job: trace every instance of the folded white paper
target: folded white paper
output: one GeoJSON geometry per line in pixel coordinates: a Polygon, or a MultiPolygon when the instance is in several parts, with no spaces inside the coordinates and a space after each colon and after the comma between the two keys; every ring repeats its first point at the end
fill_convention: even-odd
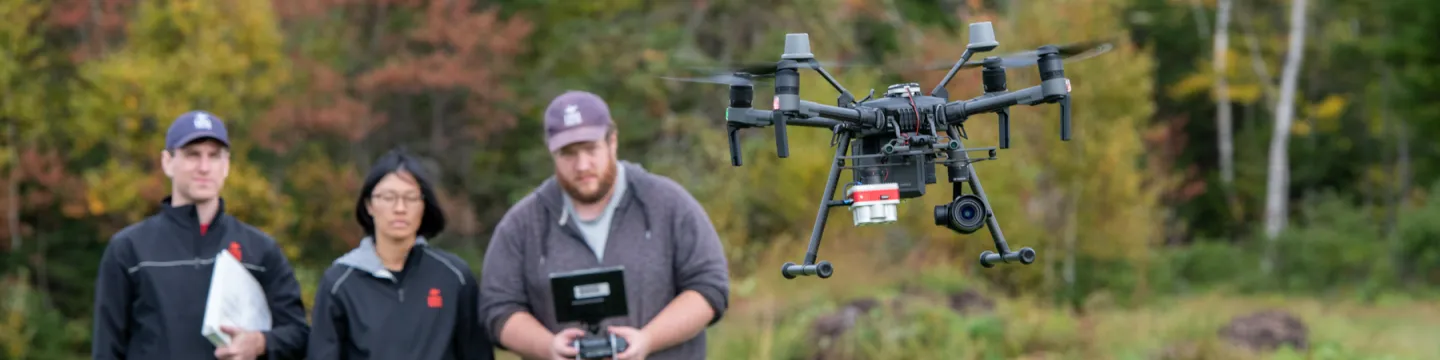
{"type": "Polygon", "coordinates": [[[220,330],[222,325],[257,331],[269,331],[272,325],[272,318],[264,289],[245,267],[227,251],[220,251],[215,260],[211,283],[208,295],[201,334],[218,347],[223,347],[231,342],[231,337],[220,330]]]}

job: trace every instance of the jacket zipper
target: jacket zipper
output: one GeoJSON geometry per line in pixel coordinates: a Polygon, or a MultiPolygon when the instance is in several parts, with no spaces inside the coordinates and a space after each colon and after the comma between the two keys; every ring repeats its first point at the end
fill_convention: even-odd
{"type": "Polygon", "coordinates": [[[390,279],[397,288],[397,293],[400,303],[404,303],[404,290],[403,286],[398,279],[396,279],[393,274],[390,274],[390,279]]]}
{"type": "Polygon", "coordinates": [[[397,287],[396,291],[399,299],[399,302],[404,303],[404,290],[400,283],[398,279],[395,278],[393,273],[391,273],[387,270],[384,270],[383,276],[377,276],[388,280],[397,287]]]}

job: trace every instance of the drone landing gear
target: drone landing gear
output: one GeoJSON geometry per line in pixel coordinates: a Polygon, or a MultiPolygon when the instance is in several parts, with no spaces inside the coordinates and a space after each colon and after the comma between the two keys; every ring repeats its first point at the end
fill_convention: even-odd
{"type": "MultiPolygon", "coordinates": [[[[997,264],[1018,262],[1027,265],[1034,262],[1037,252],[1026,246],[1016,251],[1011,251],[1006,243],[997,218],[989,204],[980,181],[962,144],[957,127],[951,126],[947,131],[954,144],[949,151],[949,160],[946,164],[952,187],[954,201],[946,205],[940,205],[935,208],[936,225],[943,226],[962,234],[971,234],[985,226],[989,227],[997,252],[983,251],[978,259],[983,267],[990,268],[997,264]],[[964,194],[964,188],[967,183],[974,194],[964,194]]],[[[833,265],[827,261],[817,261],[818,250],[831,207],[854,205],[858,202],[849,199],[833,200],[841,169],[845,168],[844,163],[852,134],[848,132],[840,132],[838,136],[838,146],[835,153],[803,263],[786,262],[782,266],[782,276],[789,280],[801,276],[817,276],[823,279],[832,276],[834,271],[833,265]]],[[[886,198],[876,199],[876,203],[891,207],[893,201],[898,199],[897,193],[895,199],[886,198]]],[[[886,213],[876,223],[894,222],[894,214],[886,213]]],[[[893,193],[888,189],[884,194],[893,193]]]]}
{"type": "Polygon", "coordinates": [[[785,263],[782,267],[782,275],[787,279],[793,279],[799,276],[817,276],[821,278],[829,278],[833,273],[833,266],[827,261],[816,262],[817,254],[824,228],[831,207],[848,205],[848,201],[836,201],[832,199],[838,182],[840,172],[843,167],[844,157],[850,146],[851,132],[841,132],[838,137],[839,144],[836,149],[818,211],[803,264],[785,263]]]}
{"type": "MultiPolygon", "coordinates": [[[[953,200],[949,205],[940,205],[935,208],[935,224],[946,227],[961,234],[970,234],[978,231],[982,224],[989,227],[995,247],[1000,252],[982,251],[979,260],[981,265],[986,268],[990,268],[999,263],[1017,262],[1028,265],[1034,262],[1036,252],[1028,247],[1024,247],[1015,252],[1010,251],[996,217],[989,203],[974,167],[967,163],[969,159],[965,152],[952,150],[946,166],[952,184],[953,200]],[[974,194],[964,194],[964,187],[967,183],[974,194]]],[[[960,142],[957,127],[951,126],[948,130],[948,134],[954,141],[960,142]]]]}

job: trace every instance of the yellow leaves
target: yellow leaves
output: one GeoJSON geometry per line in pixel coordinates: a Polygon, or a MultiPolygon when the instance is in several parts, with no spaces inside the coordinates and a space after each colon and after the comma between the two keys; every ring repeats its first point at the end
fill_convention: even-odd
{"type": "Polygon", "coordinates": [[[155,206],[149,201],[158,199],[146,199],[142,194],[152,192],[169,193],[168,182],[163,184],[154,180],[161,175],[148,173],[143,169],[130,165],[124,165],[112,159],[101,167],[88,169],[82,174],[86,185],[87,208],[93,216],[116,215],[126,222],[134,222],[146,217],[155,206]]]}
{"type": "MultiPolygon", "coordinates": [[[[1290,129],[1292,136],[1306,136],[1317,131],[1331,133],[1340,131],[1342,123],[1341,117],[1349,103],[1344,96],[1332,94],[1317,103],[1303,105],[1303,117],[1299,117],[1294,120],[1290,129]]],[[[1345,149],[1354,145],[1346,139],[1341,139],[1332,145],[1345,149]]]]}
{"type": "Polygon", "coordinates": [[[0,23],[0,30],[6,37],[6,44],[15,44],[17,39],[22,39],[18,33],[24,31],[28,25],[36,20],[44,11],[45,7],[42,3],[38,3],[33,1],[17,0],[8,0],[4,1],[0,1],[0,19],[3,19],[3,23],[0,23]]]}
{"type": "Polygon", "coordinates": [[[1296,137],[1301,137],[1309,135],[1313,130],[1309,122],[1303,121],[1296,121],[1293,122],[1290,130],[1292,135],[1296,137]]]}
{"type": "MultiPolygon", "coordinates": [[[[1265,101],[1264,95],[1267,87],[1272,87],[1268,79],[1259,79],[1252,65],[1252,54],[1247,51],[1242,51],[1233,48],[1226,52],[1226,65],[1225,74],[1228,87],[1230,102],[1244,104],[1254,104],[1261,101],[1265,101]]],[[[1204,96],[1208,99],[1214,99],[1215,74],[1212,68],[1213,57],[1207,53],[1206,57],[1197,63],[1195,72],[1172,84],[1166,90],[1166,94],[1173,98],[1178,99],[1194,96],[1204,96]]]]}
{"type": "MultiPolygon", "coordinates": [[[[238,219],[254,226],[272,236],[287,234],[296,220],[292,207],[293,201],[273,186],[256,165],[241,159],[232,159],[230,163],[230,172],[225,184],[222,194],[226,202],[227,211],[238,219]]],[[[301,255],[297,248],[291,247],[284,247],[288,256],[295,258],[301,255]]]]}
{"type": "Polygon", "coordinates": [[[211,111],[225,120],[232,133],[243,134],[250,119],[263,111],[266,103],[288,80],[283,68],[275,63],[283,60],[280,45],[283,40],[270,12],[268,0],[247,0],[232,4],[210,1],[187,0],[171,2],[142,2],[130,24],[130,33],[125,46],[99,60],[81,64],[83,74],[101,88],[100,92],[79,93],[69,99],[76,117],[63,123],[78,151],[86,151],[95,145],[109,146],[113,156],[123,161],[153,162],[164,132],[141,134],[143,126],[148,118],[156,128],[164,129],[170,121],[183,112],[199,109],[211,111]]]}
{"type": "Polygon", "coordinates": [[[1263,100],[1264,90],[1261,84],[1250,83],[1246,84],[1230,84],[1229,89],[1229,97],[1232,102],[1246,104],[1253,104],[1263,100]]]}
{"type": "Polygon", "coordinates": [[[86,193],[87,209],[90,215],[97,215],[104,214],[106,210],[105,204],[97,195],[98,192],[92,191],[86,193]]]}
{"type": "Polygon", "coordinates": [[[1169,87],[1168,93],[1171,97],[1180,98],[1209,92],[1214,82],[1214,77],[1208,73],[1194,73],[1177,82],[1169,87]]]}
{"type": "Polygon", "coordinates": [[[1331,94],[1318,103],[1307,106],[1306,111],[1309,117],[1314,118],[1322,131],[1332,132],[1338,130],[1340,123],[1339,119],[1345,110],[1347,105],[1347,101],[1343,95],[1331,94]]]}

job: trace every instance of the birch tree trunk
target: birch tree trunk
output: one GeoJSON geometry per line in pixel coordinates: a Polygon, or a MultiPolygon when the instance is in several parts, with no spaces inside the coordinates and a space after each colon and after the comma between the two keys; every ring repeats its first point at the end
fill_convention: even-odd
{"type": "Polygon", "coordinates": [[[1215,79],[1215,85],[1216,119],[1222,183],[1226,189],[1227,194],[1233,194],[1233,190],[1230,190],[1234,177],[1233,117],[1227,78],[1227,69],[1229,41],[1228,31],[1231,14],[1232,0],[1219,0],[1213,48],[1214,59],[1212,63],[1215,79]]]}
{"type": "Polygon", "coordinates": [[[1305,34],[1307,0],[1293,0],[1290,16],[1291,23],[1286,61],[1283,69],[1280,96],[1276,109],[1276,119],[1270,146],[1265,213],[1265,232],[1266,238],[1265,251],[1261,266],[1262,274],[1269,274],[1273,271],[1277,239],[1288,220],[1288,190],[1289,178],[1288,155],[1288,143],[1293,119],[1296,83],[1302,60],[1305,34]]]}

